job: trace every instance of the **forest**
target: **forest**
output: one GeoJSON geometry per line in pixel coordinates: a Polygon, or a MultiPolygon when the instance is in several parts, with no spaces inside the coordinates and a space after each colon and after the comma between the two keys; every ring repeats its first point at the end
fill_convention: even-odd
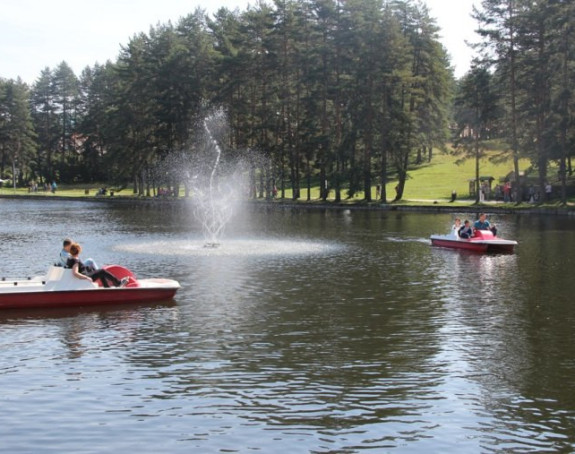
{"type": "Polygon", "coordinates": [[[477,56],[466,74],[456,81],[446,51],[439,41],[440,29],[421,0],[274,0],[239,10],[221,9],[211,16],[199,9],[175,23],[159,24],[130,38],[115,60],[85,68],[78,77],[64,60],[56,68],[45,68],[31,86],[19,80],[0,78],[0,177],[20,185],[100,183],[133,190],[136,195],[151,196],[164,187],[176,194],[188,186],[188,166],[193,166],[203,141],[202,120],[217,108],[225,111],[228,129],[217,139],[227,162],[243,159],[251,180],[251,197],[286,196],[309,199],[312,185],[320,188],[320,198],[340,201],[360,193],[367,202],[374,200],[373,187],[377,185],[376,200],[401,200],[412,167],[431,161],[436,150],[478,162],[484,156],[513,162],[515,175],[520,175],[519,160],[528,157],[541,189],[549,179],[562,188],[562,201],[566,201],[575,137],[575,100],[572,94],[575,76],[575,4],[567,0],[481,0],[474,9],[478,38],[471,51],[477,56]],[[387,182],[397,181],[395,194],[386,194],[387,182]]]}

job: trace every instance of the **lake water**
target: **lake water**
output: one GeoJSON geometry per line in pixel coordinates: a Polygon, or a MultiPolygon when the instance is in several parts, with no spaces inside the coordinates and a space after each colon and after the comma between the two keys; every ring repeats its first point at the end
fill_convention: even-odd
{"type": "Polygon", "coordinates": [[[232,222],[219,250],[203,249],[199,227],[186,204],[159,203],[135,205],[61,201],[29,201],[0,199],[0,234],[2,257],[0,276],[15,277],[42,274],[57,257],[63,237],[70,236],[83,245],[83,257],[127,266],[140,277],[163,276],[179,280],[182,286],[174,301],[132,306],[0,312],[0,451],[10,453],[101,453],[105,452],[180,453],[536,452],[574,452],[575,439],[575,218],[492,214],[503,237],[519,240],[515,255],[482,255],[430,247],[429,234],[447,232],[454,215],[371,211],[278,209],[246,206],[232,222]]]}

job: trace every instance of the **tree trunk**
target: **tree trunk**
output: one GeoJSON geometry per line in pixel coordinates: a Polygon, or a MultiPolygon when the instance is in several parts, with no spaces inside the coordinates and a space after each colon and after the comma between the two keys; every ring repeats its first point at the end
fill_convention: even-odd
{"type": "Polygon", "coordinates": [[[475,128],[474,135],[475,157],[475,193],[476,191],[475,204],[479,204],[481,198],[480,197],[481,186],[480,183],[480,154],[479,133],[478,128],[475,128]]]}
{"type": "Polygon", "coordinates": [[[517,204],[521,203],[522,194],[521,181],[519,173],[519,159],[517,110],[516,87],[516,60],[515,37],[515,31],[513,19],[515,15],[514,2],[509,2],[508,7],[509,19],[509,47],[510,69],[511,125],[511,132],[513,161],[516,180],[515,189],[515,200],[517,204]]]}
{"type": "Polygon", "coordinates": [[[380,199],[383,203],[387,203],[387,196],[386,192],[387,180],[387,152],[383,145],[382,145],[381,168],[382,166],[381,173],[381,182],[380,199]]]}

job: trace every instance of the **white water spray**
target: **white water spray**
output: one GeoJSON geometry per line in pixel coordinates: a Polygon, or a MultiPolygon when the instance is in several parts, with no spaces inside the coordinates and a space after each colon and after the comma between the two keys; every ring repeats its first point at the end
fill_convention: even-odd
{"type": "Polygon", "coordinates": [[[241,186],[238,176],[242,169],[222,170],[222,150],[216,138],[224,133],[227,126],[225,112],[220,109],[207,116],[202,123],[205,134],[202,159],[198,164],[192,182],[194,206],[194,215],[201,224],[205,242],[204,247],[213,248],[218,247],[225,228],[234,213],[234,207],[238,197],[238,190],[241,186]]]}

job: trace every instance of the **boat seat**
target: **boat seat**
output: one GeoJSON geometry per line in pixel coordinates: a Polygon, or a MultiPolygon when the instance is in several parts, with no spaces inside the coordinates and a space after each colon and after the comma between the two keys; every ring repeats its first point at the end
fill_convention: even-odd
{"type": "Polygon", "coordinates": [[[51,266],[46,275],[45,280],[48,281],[60,280],[64,274],[65,268],[64,268],[60,266],[51,266]]]}
{"type": "Polygon", "coordinates": [[[128,277],[128,282],[126,287],[137,287],[138,283],[137,279],[134,273],[128,269],[122,266],[118,265],[107,265],[103,267],[103,268],[112,274],[117,278],[121,280],[125,277],[128,277]]]}
{"type": "Polygon", "coordinates": [[[72,269],[51,266],[46,275],[46,282],[45,289],[53,291],[58,290],[77,290],[92,289],[98,286],[89,280],[79,279],[74,276],[72,269]]]}

